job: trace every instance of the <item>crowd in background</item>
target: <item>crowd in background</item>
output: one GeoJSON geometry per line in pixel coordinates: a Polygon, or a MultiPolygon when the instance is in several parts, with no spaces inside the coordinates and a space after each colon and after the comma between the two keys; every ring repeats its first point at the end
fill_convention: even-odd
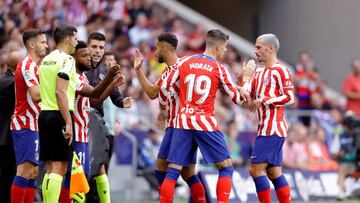
{"type": "MultiPolygon", "coordinates": [[[[157,62],[154,45],[158,35],[165,31],[174,33],[179,38],[178,55],[182,56],[201,52],[204,48],[206,30],[200,24],[194,25],[179,18],[173,11],[162,9],[160,13],[155,11],[161,9],[151,0],[50,0],[0,1],[0,71],[4,72],[6,68],[6,54],[12,51],[19,50],[25,55],[25,49],[22,43],[22,33],[24,29],[37,27],[43,28],[50,36],[56,26],[62,23],[67,23],[77,26],[79,40],[86,40],[89,33],[96,31],[106,34],[106,51],[113,53],[122,68],[122,73],[127,77],[127,83],[122,88],[122,93],[133,97],[135,104],[128,110],[118,110],[117,117],[117,134],[123,129],[139,129],[148,130],[144,122],[156,120],[158,102],[150,100],[144,93],[137,79],[132,66],[132,57],[134,48],[139,48],[145,59],[143,69],[152,81],[156,81],[165,66],[157,62]]],[[[347,134],[351,134],[353,130],[344,124],[343,120],[346,110],[352,110],[356,115],[360,115],[360,85],[360,61],[355,60],[352,64],[353,71],[345,81],[342,89],[344,94],[349,100],[351,104],[344,106],[335,99],[329,98],[326,91],[327,85],[309,52],[299,52],[298,61],[293,71],[293,76],[297,93],[297,100],[292,109],[305,110],[306,113],[294,114],[290,112],[288,116],[289,126],[289,135],[284,148],[284,165],[289,168],[313,170],[322,170],[337,169],[347,153],[351,153],[353,149],[342,151],[344,146],[339,141],[347,134]]],[[[256,134],[257,118],[255,114],[249,112],[245,109],[233,105],[229,97],[225,96],[217,97],[216,108],[217,118],[221,124],[221,129],[227,137],[228,144],[235,166],[243,168],[246,164],[246,153],[242,147],[242,135],[249,132],[254,134],[249,140],[254,140],[256,134]]],[[[241,71],[244,58],[230,45],[223,62],[230,71],[234,80],[241,71]]],[[[53,49],[55,45],[53,38],[49,37],[49,50],[53,49]]],[[[155,164],[146,157],[142,160],[148,165],[155,164]]],[[[147,139],[142,146],[152,146],[147,139]]],[[[156,142],[154,136],[150,134],[150,141],[156,142]]],[[[159,147],[157,142],[154,146],[159,147]]]]}

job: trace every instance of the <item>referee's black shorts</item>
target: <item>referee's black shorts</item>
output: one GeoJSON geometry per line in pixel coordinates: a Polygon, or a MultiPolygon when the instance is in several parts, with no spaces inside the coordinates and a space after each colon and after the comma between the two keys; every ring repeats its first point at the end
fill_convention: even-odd
{"type": "MultiPolygon", "coordinates": [[[[64,138],[63,131],[64,127],[65,129],[66,124],[60,112],[61,111],[41,111],[38,122],[39,127],[40,149],[40,161],[71,161],[72,155],[72,151],[68,143],[68,140],[64,138]]],[[[74,129],[73,132],[74,135],[74,129]]]]}

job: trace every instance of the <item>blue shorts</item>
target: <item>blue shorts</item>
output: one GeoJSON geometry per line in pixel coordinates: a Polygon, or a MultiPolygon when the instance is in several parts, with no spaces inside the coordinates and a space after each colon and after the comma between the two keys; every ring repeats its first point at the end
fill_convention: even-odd
{"type": "Polygon", "coordinates": [[[282,165],[283,155],[282,147],[285,140],[285,138],[284,137],[280,137],[276,135],[271,135],[273,136],[258,136],[255,141],[255,142],[251,156],[251,163],[268,163],[270,167],[275,166],[280,166],[282,165]]]}
{"type": "MultiPolygon", "coordinates": [[[[166,130],[165,135],[161,143],[158,155],[158,158],[167,160],[166,159],[168,158],[171,142],[173,133],[175,129],[176,128],[172,128],[168,127],[166,130]]],[[[196,163],[197,155],[195,152],[191,160],[191,163],[196,163]]]]}
{"type": "Polygon", "coordinates": [[[13,142],[15,155],[16,159],[16,164],[19,165],[27,161],[33,163],[34,165],[38,165],[39,163],[39,143],[39,135],[37,131],[33,131],[28,129],[24,129],[20,130],[13,130],[12,133],[13,142]]]}
{"type": "MultiPolygon", "coordinates": [[[[90,155],[88,145],[88,143],[74,142],[73,147],[74,145],[74,149],[77,155],[79,160],[83,167],[85,175],[87,176],[89,174],[90,170],[90,155]]],[[[68,171],[69,170],[69,168],[71,173],[71,164],[68,164],[70,167],[68,167],[68,171]]]]}
{"type": "Polygon", "coordinates": [[[230,158],[229,152],[225,141],[224,136],[220,131],[198,131],[194,130],[174,129],[168,158],[167,160],[172,163],[186,167],[190,164],[193,156],[196,153],[198,146],[206,162],[209,163],[221,162],[225,160],[230,158]]]}

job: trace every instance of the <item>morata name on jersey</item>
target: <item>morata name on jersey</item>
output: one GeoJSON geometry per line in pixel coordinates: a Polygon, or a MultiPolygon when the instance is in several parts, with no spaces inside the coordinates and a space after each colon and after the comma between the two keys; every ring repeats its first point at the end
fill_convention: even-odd
{"type": "Polygon", "coordinates": [[[213,68],[213,67],[207,64],[199,63],[190,63],[190,69],[202,69],[206,70],[210,72],[212,72],[213,68]]]}

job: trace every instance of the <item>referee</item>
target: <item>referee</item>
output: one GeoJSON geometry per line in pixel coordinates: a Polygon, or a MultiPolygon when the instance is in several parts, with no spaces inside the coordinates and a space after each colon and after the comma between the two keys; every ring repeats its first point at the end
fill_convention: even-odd
{"type": "Polygon", "coordinates": [[[42,189],[44,202],[49,203],[58,203],[63,177],[66,172],[68,162],[71,161],[72,153],[69,145],[71,144],[73,135],[73,128],[72,113],[74,109],[74,104],[76,84],[76,76],[75,59],[69,54],[73,54],[77,45],[77,28],[65,25],[61,25],[54,30],[54,39],[56,43],[56,49],[46,56],[43,60],[39,70],[40,82],[40,90],[42,105],[39,117],[40,155],[40,160],[45,162],[46,168],[46,173],[43,180],[42,189]]]}

